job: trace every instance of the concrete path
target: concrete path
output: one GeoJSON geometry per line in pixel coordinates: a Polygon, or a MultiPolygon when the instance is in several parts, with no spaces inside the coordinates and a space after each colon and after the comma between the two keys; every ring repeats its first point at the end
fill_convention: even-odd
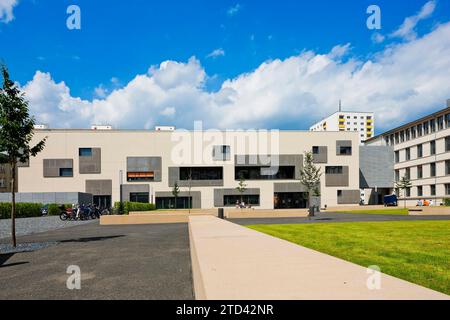
{"type": "Polygon", "coordinates": [[[327,212],[317,214],[317,216],[311,219],[303,217],[293,218],[282,218],[284,217],[276,218],[258,218],[236,219],[229,219],[229,221],[242,225],[271,224],[291,224],[314,223],[350,222],[365,222],[388,221],[439,221],[450,220],[450,216],[447,215],[427,216],[392,215],[386,214],[385,215],[359,214],[331,213],[327,212]]]}
{"type": "Polygon", "coordinates": [[[336,299],[340,300],[353,299],[359,300],[382,299],[448,299],[448,296],[387,275],[381,274],[381,290],[369,290],[367,284],[370,275],[364,267],[281,240],[214,217],[190,217],[190,233],[192,264],[194,279],[194,286],[197,299],[238,300],[262,300],[293,299],[297,300],[336,299]]]}
{"type": "MultiPolygon", "coordinates": [[[[103,299],[189,300],[194,298],[193,293],[189,245],[188,224],[169,224],[138,226],[99,226],[98,222],[86,225],[52,231],[18,238],[19,243],[30,242],[44,242],[59,243],[45,249],[32,252],[12,254],[0,254],[0,300],[9,299],[92,299],[96,300],[103,299]],[[66,272],[69,265],[78,265],[81,270],[81,290],[67,290],[66,282],[69,276],[66,272]]],[[[0,243],[7,243],[8,239],[2,239],[0,243]]]]}

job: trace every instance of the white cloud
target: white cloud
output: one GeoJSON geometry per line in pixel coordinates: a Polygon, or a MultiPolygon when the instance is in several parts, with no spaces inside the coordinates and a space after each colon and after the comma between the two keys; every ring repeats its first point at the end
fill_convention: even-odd
{"type": "Polygon", "coordinates": [[[225,51],[221,48],[217,49],[216,49],[212,51],[212,52],[207,55],[207,58],[216,58],[221,56],[225,56],[225,51]]]}
{"type": "Polygon", "coordinates": [[[242,8],[240,4],[239,3],[229,8],[227,11],[228,16],[235,16],[242,8]]]}
{"type": "Polygon", "coordinates": [[[49,74],[38,71],[32,80],[23,87],[30,102],[30,109],[40,122],[47,123],[54,127],[87,127],[92,123],[109,123],[122,128],[151,128],[158,123],[167,123],[168,116],[172,125],[182,128],[192,128],[194,120],[203,120],[206,128],[294,128],[307,129],[311,123],[336,110],[340,98],[348,109],[376,112],[379,129],[385,129],[445,106],[446,99],[450,98],[450,22],[441,25],[422,37],[406,42],[389,46],[365,60],[351,53],[350,44],[335,46],[330,52],[322,54],[306,51],[283,60],[278,59],[262,63],[256,70],[225,81],[217,92],[210,92],[204,87],[208,76],[198,60],[194,56],[185,62],[166,61],[150,68],[148,73],[138,75],[126,85],[109,93],[104,99],[83,100],[72,96],[66,83],[54,81],[49,74]]]}
{"type": "Polygon", "coordinates": [[[11,22],[14,18],[13,12],[13,8],[18,4],[18,0],[0,0],[0,22],[7,23],[11,22]]]}
{"type": "Polygon", "coordinates": [[[106,90],[102,84],[94,89],[94,92],[95,96],[101,99],[103,99],[107,97],[108,92],[107,88],[106,90]]]}
{"type": "Polygon", "coordinates": [[[380,33],[376,32],[374,34],[373,32],[371,39],[373,43],[379,44],[383,42],[384,42],[385,38],[385,36],[380,33]]]}
{"type": "Polygon", "coordinates": [[[396,37],[404,39],[409,41],[415,39],[417,35],[415,28],[420,21],[430,17],[433,13],[436,7],[436,0],[431,0],[426,3],[416,15],[406,18],[401,26],[395,31],[391,35],[391,37],[396,37]]]}

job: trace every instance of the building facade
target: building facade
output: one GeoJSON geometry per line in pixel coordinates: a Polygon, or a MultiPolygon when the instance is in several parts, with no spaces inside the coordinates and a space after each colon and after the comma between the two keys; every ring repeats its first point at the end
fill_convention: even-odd
{"type": "Polygon", "coordinates": [[[450,99],[447,102],[447,108],[402,126],[389,131],[366,142],[367,146],[391,146],[394,151],[394,180],[398,181],[405,176],[411,180],[412,187],[404,191],[396,190],[397,194],[410,205],[414,206],[421,200],[433,200],[438,205],[442,203],[444,198],[450,198],[450,99]]]}
{"type": "Polygon", "coordinates": [[[374,137],[375,127],[375,122],[374,113],[368,112],[357,112],[339,111],[326,118],[310,127],[310,131],[350,132],[355,132],[358,134],[360,143],[362,143],[370,138],[374,137]]]}
{"type": "Polygon", "coordinates": [[[321,190],[321,206],[358,205],[360,201],[359,134],[352,132],[311,132],[289,131],[260,132],[180,131],[167,132],[162,131],[76,130],[36,130],[34,138],[36,142],[47,136],[46,148],[19,169],[19,181],[18,190],[20,194],[65,193],[92,194],[94,202],[107,207],[120,200],[155,203],[158,208],[188,207],[208,209],[235,205],[242,197],[244,202],[255,208],[266,209],[303,208],[308,207],[306,190],[298,181],[306,152],[313,152],[315,165],[322,167],[321,190]],[[246,189],[242,195],[236,189],[241,178],[245,179],[246,189]],[[181,190],[176,203],[172,192],[176,183],[181,190]]]}

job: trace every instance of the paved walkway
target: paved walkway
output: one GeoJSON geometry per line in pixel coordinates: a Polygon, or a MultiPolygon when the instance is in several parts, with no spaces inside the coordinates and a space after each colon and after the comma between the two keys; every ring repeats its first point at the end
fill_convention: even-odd
{"type": "Polygon", "coordinates": [[[369,290],[367,284],[369,277],[367,269],[352,263],[272,237],[214,217],[190,217],[190,229],[191,249],[193,260],[194,286],[197,298],[202,299],[226,300],[233,299],[242,300],[313,299],[336,299],[340,300],[351,299],[363,300],[380,299],[448,299],[448,296],[408,282],[387,275],[381,274],[381,290],[369,290]]]}
{"type": "Polygon", "coordinates": [[[314,218],[310,219],[301,217],[295,218],[257,218],[235,219],[229,219],[229,221],[242,225],[271,224],[291,224],[314,223],[350,222],[365,222],[388,221],[424,221],[435,220],[437,221],[450,220],[450,216],[446,215],[426,216],[391,215],[355,214],[333,213],[326,212],[317,214],[314,218]]]}
{"type": "MultiPolygon", "coordinates": [[[[0,300],[9,299],[152,299],[188,300],[194,298],[193,294],[188,233],[188,224],[129,226],[99,226],[98,222],[71,228],[61,229],[18,238],[19,243],[30,242],[57,242],[58,244],[39,251],[14,254],[0,254],[0,300]],[[66,272],[69,265],[79,265],[82,274],[81,290],[69,291],[65,285],[69,276],[66,272]]],[[[10,239],[2,239],[0,243],[7,243],[10,239]]]]}

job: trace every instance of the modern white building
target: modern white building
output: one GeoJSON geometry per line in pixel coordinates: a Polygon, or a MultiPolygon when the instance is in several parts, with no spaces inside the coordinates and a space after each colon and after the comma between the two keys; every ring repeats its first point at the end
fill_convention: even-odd
{"type": "Polygon", "coordinates": [[[358,134],[361,145],[365,141],[373,137],[374,137],[375,128],[375,124],[374,113],[370,112],[339,111],[335,113],[315,124],[309,129],[312,131],[319,131],[342,132],[355,132],[358,134]]]}

